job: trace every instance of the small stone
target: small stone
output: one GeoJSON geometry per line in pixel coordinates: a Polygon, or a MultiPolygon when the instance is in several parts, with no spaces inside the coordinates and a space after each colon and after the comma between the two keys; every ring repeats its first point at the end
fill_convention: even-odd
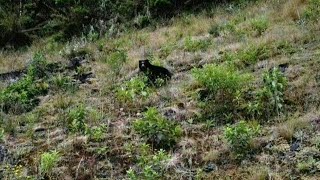
{"type": "Polygon", "coordinates": [[[210,163],[202,170],[207,173],[214,171],[216,171],[218,169],[217,165],[213,164],[214,163],[210,163]]]}

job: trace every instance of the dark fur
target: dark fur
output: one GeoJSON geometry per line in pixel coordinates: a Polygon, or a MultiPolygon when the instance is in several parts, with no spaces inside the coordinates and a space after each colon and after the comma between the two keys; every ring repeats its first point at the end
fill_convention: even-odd
{"type": "Polygon", "coordinates": [[[167,69],[163,67],[153,65],[148,61],[150,60],[140,60],[139,63],[139,67],[140,71],[146,74],[148,78],[149,83],[150,83],[154,84],[156,81],[156,79],[160,78],[166,81],[171,79],[172,75],[172,73],[167,69]]]}

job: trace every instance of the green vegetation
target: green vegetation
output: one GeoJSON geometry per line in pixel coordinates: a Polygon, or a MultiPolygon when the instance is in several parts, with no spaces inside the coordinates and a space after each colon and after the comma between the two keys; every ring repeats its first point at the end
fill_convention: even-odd
{"type": "Polygon", "coordinates": [[[42,176],[47,175],[50,177],[51,171],[52,173],[53,168],[57,167],[59,161],[61,157],[60,156],[59,152],[55,151],[50,151],[52,152],[46,152],[42,154],[41,153],[40,160],[40,171],[42,175],[42,176]]]}
{"type": "Polygon", "coordinates": [[[52,1],[0,1],[0,179],[196,179],[319,179],[320,129],[320,81],[318,1],[295,0],[263,1],[240,0],[234,1],[215,1],[129,0],[114,2],[105,0],[83,1],[58,0],[52,1]],[[142,59],[149,59],[154,65],[165,66],[172,72],[172,78],[164,84],[160,80],[152,87],[148,82],[148,78],[139,71],[137,62],[142,59]],[[12,71],[22,69],[22,76],[12,71]],[[29,47],[13,49],[32,43],[29,47]]]}
{"type": "Polygon", "coordinates": [[[149,146],[144,144],[141,148],[141,154],[137,159],[137,163],[139,167],[135,169],[135,170],[131,168],[127,171],[127,175],[129,178],[131,180],[145,179],[149,180],[157,178],[161,178],[165,172],[165,167],[167,162],[169,161],[170,157],[164,150],[160,150],[155,154],[153,155],[148,152],[149,146]]]}
{"type": "Polygon", "coordinates": [[[260,130],[260,126],[258,125],[254,126],[249,124],[245,121],[241,121],[235,125],[231,126],[227,126],[224,130],[224,135],[230,145],[232,150],[236,153],[237,158],[244,158],[250,150],[250,144],[253,138],[257,135],[258,135],[260,130]]]}
{"type": "Polygon", "coordinates": [[[173,147],[176,143],[179,138],[182,134],[182,130],[180,126],[163,118],[155,108],[149,108],[144,114],[144,118],[135,121],[133,125],[134,130],[147,140],[147,142],[151,144],[154,148],[158,149],[162,148],[163,149],[167,149],[173,147]]]}
{"type": "Polygon", "coordinates": [[[133,78],[129,81],[125,82],[125,84],[121,85],[116,91],[116,96],[119,101],[123,103],[132,103],[140,99],[145,99],[149,97],[152,92],[152,90],[151,88],[147,86],[147,77],[145,76],[139,76],[141,77],[133,78]]]}
{"type": "Polygon", "coordinates": [[[274,68],[269,71],[264,73],[263,78],[263,85],[262,89],[258,90],[256,96],[254,103],[249,103],[249,104],[248,108],[252,115],[255,115],[252,117],[264,117],[268,119],[272,116],[277,115],[277,116],[282,115],[280,114],[284,112],[284,92],[286,88],[287,83],[287,79],[286,78],[281,71],[277,68],[274,68]]]}
{"type": "Polygon", "coordinates": [[[258,33],[256,34],[260,36],[263,32],[265,32],[269,25],[268,23],[268,19],[267,19],[264,17],[260,17],[256,19],[253,19],[251,22],[251,24],[252,28],[258,33]]]}
{"type": "Polygon", "coordinates": [[[318,0],[310,0],[306,9],[304,13],[305,18],[308,20],[315,21],[315,22],[320,20],[319,18],[320,10],[320,1],[318,0]]]}
{"type": "Polygon", "coordinates": [[[7,88],[0,92],[0,100],[1,108],[4,112],[18,114],[32,110],[38,103],[37,96],[47,93],[49,86],[45,81],[38,79],[45,76],[46,62],[42,54],[35,54],[34,58],[29,67],[27,75],[21,79],[17,82],[7,87],[7,88]]]}
{"type": "Polygon", "coordinates": [[[215,65],[207,65],[201,69],[193,69],[193,75],[199,84],[201,88],[205,88],[203,92],[200,95],[200,99],[206,100],[200,105],[203,109],[203,113],[204,117],[214,118],[216,117],[225,119],[227,117],[224,121],[228,121],[227,119],[233,118],[232,113],[236,111],[237,105],[235,101],[243,96],[242,90],[250,84],[250,80],[251,78],[249,74],[242,74],[231,66],[223,65],[215,65]]]}
{"type": "Polygon", "coordinates": [[[184,44],[184,48],[185,50],[190,52],[194,52],[202,50],[206,50],[211,44],[210,40],[192,40],[191,37],[187,37],[185,40],[184,44]]]}
{"type": "Polygon", "coordinates": [[[121,50],[121,51],[112,52],[110,55],[109,54],[105,61],[109,66],[110,67],[112,72],[116,75],[119,75],[122,65],[126,62],[127,58],[126,52],[121,50]]]}

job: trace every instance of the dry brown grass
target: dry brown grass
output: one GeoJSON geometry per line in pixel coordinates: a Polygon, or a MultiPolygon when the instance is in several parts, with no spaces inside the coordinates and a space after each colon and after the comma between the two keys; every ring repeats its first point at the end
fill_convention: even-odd
{"type": "Polygon", "coordinates": [[[308,1],[306,0],[290,0],[285,2],[282,7],[282,13],[281,18],[284,19],[288,20],[289,19],[293,21],[295,21],[300,20],[306,6],[308,1]]]}

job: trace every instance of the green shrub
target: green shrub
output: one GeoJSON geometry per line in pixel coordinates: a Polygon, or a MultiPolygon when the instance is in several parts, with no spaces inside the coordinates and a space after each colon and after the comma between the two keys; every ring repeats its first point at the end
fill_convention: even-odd
{"type": "Polygon", "coordinates": [[[0,143],[3,143],[5,135],[4,133],[4,129],[0,128],[0,143]]]}
{"type": "Polygon", "coordinates": [[[119,74],[123,64],[127,61],[127,56],[126,52],[121,50],[122,51],[117,51],[112,53],[107,57],[105,61],[106,61],[106,62],[109,66],[112,72],[116,75],[118,75],[119,74]]]}
{"type": "Polygon", "coordinates": [[[309,172],[316,170],[314,169],[319,169],[315,166],[319,165],[317,164],[317,160],[312,157],[310,157],[306,160],[301,162],[298,162],[296,166],[297,166],[297,170],[302,173],[311,173],[309,172]]]}
{"type": "Polygon", "coordinates": [[[129,81],[127,81],[121,86],[116,90],[116,95],[117,99],[121,102],[126,103],[134,102],[135,100],[144,99],[148,98],[152,90],[147,85],[147,77],[145,76],[138,76],[140,77],[133,78],[129,81]]]}
{"type": "Polygon", "coordinates": [[[269,57],[270,56],[270,52],[267,46],[263,44],[259,45],[251,45],[237,53],[236,56],[236,61],[237,59],[239,61],[239,65],[246,66],[252,65],[256,64],[259,60],[263,60],[269,57]]]}
{"type": "Polygon", "coordinates": [[[7,113],[14,113],[18,114],[30,111],[38,104],[37,96],[46,94],[48,90],[49,86],[43,79],[38,79],[46,76],[47,66],[47,62],[44,56],[40,53],[36,53],[33,58],[31,63],[27,70],[27,75],[25,76],[17,82],[10,85],[7,88],[0,92],[0,105],[2,110],[7,113]]]}
{"type": "MultiPolygon", "coordinates": [[[[268,118],[273,115],[278,115],[278,116],[283,112],[284,108],[284,92],[286,88],[287,83],[287,79],[279,69],[274,67],[273,69],[269,71],[264,73],[263,78],[263,87],[257,93],[256,99],[255,103],[261,115],[265,115],[267,119],[268,118]]],[[[259,112],[255,112],[258,114],[259,116],[259,112]]]]}
{"type": "Polygon", "coordinates": [[[166,43],[166,44],[162,46],[159,53],[159,57],[161,58],[165,58],[169,56],[173,51],[176,47],[176,44],[174,43],[166,43]]]}
{"type": "Polygon", "coordinates": [[[88,134],[90,139],[96,142],[100,142],[105,139],[106,135],[106,131],[107,131],[106,125],[102,125],[97,127],[92,127],[86,130],[86,134],[88,134]]]}
{"type": "Polygon", "coordinates": [[[195,78],[200,85],[205,88],[210,92],[209,96],[214,96],[220,93],[224,94],[225,95],[231,95],[233,96],[236,92],[238,90],[242,88],[247,82],[250,78],[251,77],[247,74],[241,74],[231,66],[221,65],[210,64],[205,66],[201,69],[197,69],[197,68],[192,70],[192,73],[195,78]]]}
{"type": "Polygon", "coordinates": [[[45,57],[42,53],[36,53],[33,58],[28,68],[28,70],[27,75],[33,78],[37,79],[45,77],[48,70],[48,63],[45,57]]]}
{"type": "Polygon", "coordinates": [[[71,77],[66,75],[61,74],[57,74],[57,75],[51,78],[50,83],[50,89],[54,91],[58,91],[60,90],[65,91],[69,91],[73,92],[76,88],[76,84],[73,82],[71,77]]]}
{"type": "Polygon", "coordinates": [[[83,104],[81,104],[69,110],[68,114],[67,115],[67,121],[69,130],[74,133],[78,133],[85,134],[87,129],[86,118],[88,114],[88,113],[83,104]]]}
{"type": "Polygon", "coordinates": [[[60,159],[60,154],[56,151],[52,151],[50,152],[46,152],[42,154],[41,153],[40,160],[40,171],[42,176],[46,175],[50,176],[51,172],[52,174],[53,167],[54,169],[57,165],[60,159]]]}
{"type": "Polygon", "coordinates": [[[134,130],[143,137],[145,137],[150,144],[152,144],[153,147],[157,149],[161,148],[166,149],[173,147],[178,139],[182,134],[182,130],[180,126],[163,118],[156,109],[157,108],[149,108],[144,114],[144,118],[135,121],[134,124],[134,130]]]}
{"type": "Polygon", "coordinates": [[[259,17],[259,18],[254,19],[251,21],[251,25],[254,30],[256,31],[259,36],[264,32],[266,31],[269,25],[269,22],[267,18],[263,17],[259,17]]]}
{"type": "Polygon", "coordinates": [[[237,158],[241,158],[245,157],[247,152],[250,151],[250,144],[252,139],[258,134],[260,130],[260,126],[258,125],[256,126],[250,125],[245,121],[241,121],[235,125],[225,127],[224,131],[224,135],[226,139],[230,145],[231,149],[236,153],[237,158]]]}
{"type": "Polygon", "coordinates": [[[222,27],[219,25],[217,24],[215,24],[211,26],[209,30],[209,34],[213,35],[214,37],[218,37],[220,34],[221,29],[222,31],[222,27]]]}
{"type": "Polygon", "coordinates": [[[30,111],[31,110],[38,104],[38,100],[35,98],[38,96],[47,93],[49,85],[45,82],[37,81],[39,82],[34,82],[33,78],[29,77],[31,76],[27,76],[15,83],[9,86],[1,92],[0,93],[0,102],[2,110],[7,113],[11,113],[18,114],[30,111]]]}
{"type": "MultiPolygon", "coordinates": [[[[168,161],[169,161],[170,157],[165,151],[161,150],[159,150],[155,155],[151,154],[145,150],[140,150],[141,154],[137,159],[138,168],[135,169],[131,168],[127,171],[127,175],[130,180],[134,180],[143,179],[150,180],[159,178],[163,177],[163,176],[165,172],[165,166],[168,161]]],[[[145,146],[141,148],[149,148],[146,144],[145,146]]]]}
{"type": "Polygon", "coordinates": [[[304,17],[308,20],[313,21],[319,21],[320,19],[319,15],[320,13],[320,0],[310,0],[308,3],[308,5],[304,13],[304,17]]]}
{"type": "Polygon", "coordinates": [[[184,44],[184,50],[191,52],[197,52],[195,51],[205,50],[211,45],[211,41],[209,40],[192,40],[192,39],[190,36],[186,38],[184,44]]]}
{"type": "Polygon", "coordinates": [[[222,120],[223,122],[232,120],[234,115],[236,115],[237,110],[242,104],[236,103],[237,99],[241,99],[244,94],[242,93],[247,86],[250,82],[251,76],[247,74],[242,74],[236,70],[232,66],[220,65],[216,65],[212,64],[204,66],[205,67],[201,69],[193,69],[192,73],[195,78],[197,82],[203,90],[199,91],[198,95],[200,99],[200,103],[199,104],[203,112],[202,111],[203,118],[219,118],[216,120],[222,120]]]}

